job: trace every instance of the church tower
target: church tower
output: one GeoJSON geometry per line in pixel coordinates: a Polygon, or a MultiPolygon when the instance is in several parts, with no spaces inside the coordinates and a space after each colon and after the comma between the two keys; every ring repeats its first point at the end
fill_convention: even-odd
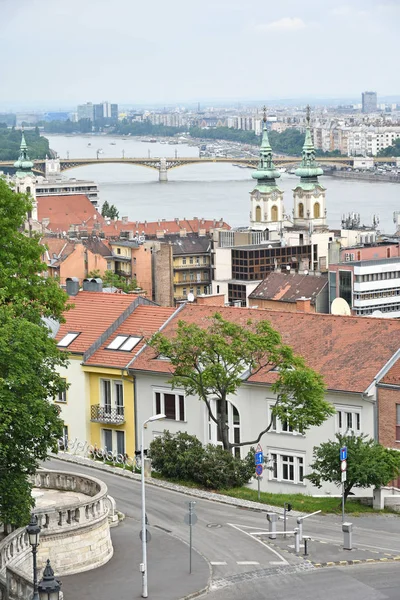
{"type": "Polygon", "coordinates": [[[318,180],[318,176],[323,174],[323,170],[318,165],[315,160],[316,155],[311,135],[310,124],[310,107],[307,105],[307,122],[305,140],[302,153],[302,160],[300,166],[295,170],[295,175],[300,177],[300,181],[293,190],[294,200],[294,217],[293,221],[295,226],[306,227],[326,227],[326,205],[325,194],[326,190],[318,180]]]}
{"type": "Polygon", "coordinates": [[[276,178],[280,178],[280,174],[276,169],[273,163],[272,156],[272,149],[269,142],[268,134],[266,124],[266,109],[264,106],[262,141],[260,149],[260,158],[257,170],[252,173],[252,178],[257,179],[257,185],[250,194],[250,201],[251,205],[250,216],[250,228],[258,230],[280,231],[284,217],[283,196],[283,191],[276,185],[276,178]]]}
{"type": "Polygon", "coordinates": [[[27,194],[31,197],[33,206],[29,218],[33,221],[37,221],[36,181],[36,177],[32,171],[33,163],[30,159],[27,152],[27,147],[24,135],[24,133],[22,133],[20,148],[20,154],[18,159],[14,164],[14,166],[17,170],[14,178],[15,184],[15,191],[21,193],[27,194]]]}

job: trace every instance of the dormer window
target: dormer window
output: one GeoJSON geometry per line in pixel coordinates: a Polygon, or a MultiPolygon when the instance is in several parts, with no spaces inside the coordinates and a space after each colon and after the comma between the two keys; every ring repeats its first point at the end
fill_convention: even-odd
{"type": "Polygon", "coordinates": [[[115,339],[105,348],[107,349],[125,351],[129,352],[137,345],[142,338],[140,337],[124,335],[117,335],[115,339]]]}
{"type": "Polygon", "coordinates": [[[67,347],[79,336],[80,332],[68,332],[57,344],[58,347],[67,347]]]}

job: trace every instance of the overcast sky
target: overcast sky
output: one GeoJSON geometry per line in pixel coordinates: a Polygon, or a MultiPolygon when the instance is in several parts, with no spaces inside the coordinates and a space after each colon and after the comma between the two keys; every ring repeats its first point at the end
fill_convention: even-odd
{"type": "Polygon", "coordinates": [[[63,107],[85,102],[106,100],[130,104],[151,102],[163,104],[211,99],[252,100],[311,97],[328,98],[360,97],[362,90],[376,90],[380,96],[400,94],[398,62],[400,19],[400,0],[264,0],[35,0],[0,0],[1,20],[0,54],[3,58],[1,69],[0,106],[10,108],[17,101],[26,106],[63,107]]]}

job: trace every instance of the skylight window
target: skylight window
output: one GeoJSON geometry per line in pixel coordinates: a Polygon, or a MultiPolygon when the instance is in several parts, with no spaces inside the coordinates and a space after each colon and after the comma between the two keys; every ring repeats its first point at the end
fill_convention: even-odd
{"type": "Polygon", "coordinates": [[[57,344],[58,347],[67,347],[78,337],[79,333],[68,332],[57,344]]]}
{"type": "Polygon", "coordinates": [[[128,352],[132,350],[139,342],[143,338],[132,336],[122,335],[118,335],[107,347],[107,349],[126,351],[128,352]]]}

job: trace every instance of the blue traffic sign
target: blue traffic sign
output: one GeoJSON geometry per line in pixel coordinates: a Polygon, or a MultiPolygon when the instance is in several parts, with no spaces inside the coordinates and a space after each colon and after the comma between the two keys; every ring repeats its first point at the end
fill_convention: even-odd
{"type": "Polygon", "coordinates": [[[256,474],[257,476],[261,476],[263,472],[263,465],[261,464],[257,464],[256,467],[256,474]]]}
{"type": "Polygon", "coordinates": [[[340,448],[340,461],[347,460],[347,447],[345,446],[340,448]]]}
{"type": "Polygon", "coordinates": [[[255,464],[258,465],[262,465],[264,461],[264,457],[263,452],[256,452],[255,455],[255,464]]]}

